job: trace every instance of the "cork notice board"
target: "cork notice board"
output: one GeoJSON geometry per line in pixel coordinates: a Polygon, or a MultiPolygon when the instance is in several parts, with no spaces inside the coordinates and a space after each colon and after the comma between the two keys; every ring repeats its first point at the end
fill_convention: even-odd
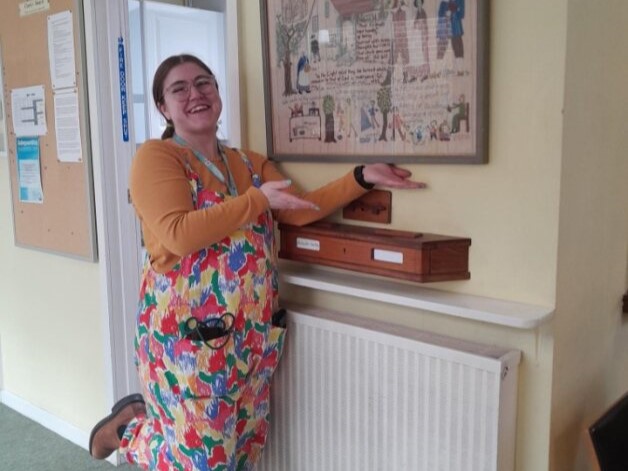
{"type": "MultiPolygon", "coordinates": [[[[8,162],[10,175],[15,242],[17,246],[31,248],[91,261],[96,261],[95,221],[86,95],[81,3],[77,0],[4,0],[0,17],[0,45],[2,49],[3,92],[6,111],[8,162]],[[23,153],[18,153],[17,142],[26,138],[16,136],[15,123],[21,124],[18,103],[16,98],[16,122],[13,115],[12,93],[30,87],[43,88],[46,129],[38,138],[41,185],[41,203],[24,197],[20,189],[26,180],[19,172],[23,167],[23,153]],[[51,71],[49,49],[49,24],[54,15],[61,13],[73,34],[75,73],[69,74],[69,81],[73,85],[53,90],[51,71]],[[80,134],[74,133],[74,140],[81,143],[75,149],[73,159],[59,158],[57,135],[64,143],[68,136],[61,127],[62,119],[56,124],[55,95],[62,92],[73,93],[74,109],[79,113],[74,112],[73,117],[80,134]]],[[[30,166],[29,178],[35,174],[30,166]]],[[[72,44],[72,40],[66,37],[66,44],[72,44]]]]}

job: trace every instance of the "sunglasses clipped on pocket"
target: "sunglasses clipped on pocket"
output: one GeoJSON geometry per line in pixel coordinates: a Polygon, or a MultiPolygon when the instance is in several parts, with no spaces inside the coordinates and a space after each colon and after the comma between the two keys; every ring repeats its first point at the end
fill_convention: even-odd
{"type": "Polygon", "coordinates": [[[200,341],[204,342],[207,346],[213,349],[219,349],[225,346],[234,328],[235,319],[232,313],[226,313],[221,316],[216,318],[212,318],[202,321],[195,317],[191,317],[186,321],[185,326],[186,331],[184,336],[186,340],[200,341]]]}

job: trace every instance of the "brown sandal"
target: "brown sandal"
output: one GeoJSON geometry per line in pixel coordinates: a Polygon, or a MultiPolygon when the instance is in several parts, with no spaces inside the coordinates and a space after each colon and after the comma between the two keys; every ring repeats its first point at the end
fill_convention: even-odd
{"type": "Polygon", "coordinates": [[[92,457],[99,459],[105,459],[119,447],[121,435],[128,424],[133,418],[139,414],[145,414],[146,410],[144,400],[141,394],[132,394],[121,399],[113,406],[111,414],[98,422],[91,432],[89,442],[89,451],[92,457]]]}

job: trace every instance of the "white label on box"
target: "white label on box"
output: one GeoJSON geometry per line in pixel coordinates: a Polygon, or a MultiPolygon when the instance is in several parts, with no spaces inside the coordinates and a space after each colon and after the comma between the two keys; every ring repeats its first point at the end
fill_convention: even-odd
{"type": "Polygon", "coordinates": [[[320,251],[320,242],[317,240],[313,239],[309,239],[298,237],[297,236],[296,243],[297,248],[305,250],[316,251],[320,251]]]}
{"type": "Polygon", "coordinates": [[[373,254],[373,259],[377,261],[381,261],[400,264],[403,264],[403,252],[397,252],[379,249],[374,249],[373,254]]]}

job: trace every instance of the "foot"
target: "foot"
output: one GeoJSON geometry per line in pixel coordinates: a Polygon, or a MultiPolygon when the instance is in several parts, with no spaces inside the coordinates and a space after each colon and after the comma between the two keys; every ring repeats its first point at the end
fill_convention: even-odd
{"type": "Polygon", "coordinates": [[[99,422],[93,429],[90,436],[89,447],[90,454],[97,459],[105,459],[119,448],[121,438],[129,422],[138,415],[146,415],[146,410],[144,400],[140,394],[132,394],[121,399],[113,406],[111,414],[99,422]]]}

